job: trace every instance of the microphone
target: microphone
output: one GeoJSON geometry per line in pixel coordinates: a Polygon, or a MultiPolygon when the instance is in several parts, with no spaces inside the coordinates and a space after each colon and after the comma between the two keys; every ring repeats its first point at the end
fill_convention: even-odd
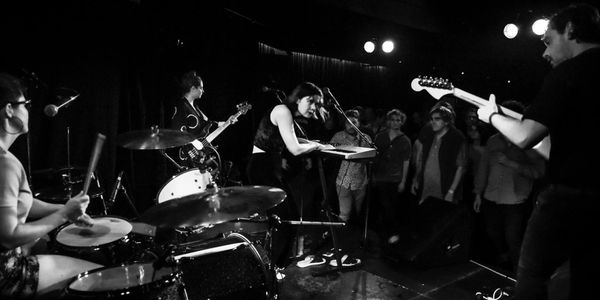
{"type": "Polygon", "coordinates": [[[48,116],[49,117],[54,117],[58,112],[60,108],[65,107],[71,102],[78,98],[81,94],[77,94],[67,98],[67,100],[61,101],[58,103],[63,102],[59,105],[49,104],[44,107],[44,114],[48,116]]]}
{"type": "Polygon", "coordinates": [[[119,189],[120,189],[122,176],[124,172],[125,171],[121,171],[118,175],[116,179],[115,184],[113,188],[112,192],[108,200],[108,204],[112,207],[115,203],[117,194],[119,189]]]}
{"type": "Polygon", "coordinates": [[[325,96],[328,96],[331,101],[330,103],[331,103],[335,106],[340,107],[340,106],[337,100],[333,95],[328,87],[324,87],[322,90],[325,96]]]}

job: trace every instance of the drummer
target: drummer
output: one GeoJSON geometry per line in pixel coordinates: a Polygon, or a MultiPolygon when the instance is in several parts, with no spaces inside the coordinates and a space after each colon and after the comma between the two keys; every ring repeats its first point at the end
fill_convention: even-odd
{"type": "Polygon", "coordinates": [[[40,297],[54,298],[77,274],[102,266],[85,260],[59,255],[37,254],[32,251],[33,245],[51,231],[66,222],[73,222],[81,226],[92,226],[92,220],[85,212],[89,202],[89,196],[80,194],[68,200],[66,204],[49,204],[34,198],[28,183],[25,171],[21,163],[8,149],[19,136],[28,132],[29,113],[28,108],[30,101],[25,99],[20,82],[14,76],[0,72],[0,298],[7,299],[40,297]]]}

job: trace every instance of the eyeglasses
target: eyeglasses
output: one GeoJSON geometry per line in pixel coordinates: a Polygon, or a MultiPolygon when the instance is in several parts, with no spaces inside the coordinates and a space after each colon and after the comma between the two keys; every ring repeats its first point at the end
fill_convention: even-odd
{"type": "Polygon", "coordinates": [[[31,106],[31,102],[33,101],[29,100],[23,100],[25,101],[20,101],[8,102],[13,105],[18,105],[22,104],[26,106],[26,107],[28,110],[31,106]]]}

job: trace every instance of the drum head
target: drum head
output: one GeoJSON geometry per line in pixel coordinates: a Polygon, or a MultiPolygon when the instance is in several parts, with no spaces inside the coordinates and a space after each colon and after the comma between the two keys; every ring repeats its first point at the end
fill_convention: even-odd
{"type": "Polygon", "coordinates": [[[155,271],[151,263],[141,263],[100,269],[79,275],[68,287],[71,291],[86,292],[107,292],[125,290],[145,285],[150,283],[168,280],[173,276],[170,268],[162,268],[155,271]]]}
{"type": "Polygon", "coordinates": [[[80,227],[74,224],[70,224],[60,230],[56,236],[56,241],[61,244],[73,247],[89,247],[98,246],[113,242],[122,238],[129,234],[132,229],[132,224],[123,219],[114,217],[98,217],[93,219],[94,223],[92,227],[80,227]]]}
{"type": "Polygon", "coordinates": [[[213,181],[211,173],[206,171],[201,171],[195,168],[173,176],[160,190],[157,197],[157,202],[160,203],[177,198],[199,193],[206,191],[206,186],[213,181]]]}

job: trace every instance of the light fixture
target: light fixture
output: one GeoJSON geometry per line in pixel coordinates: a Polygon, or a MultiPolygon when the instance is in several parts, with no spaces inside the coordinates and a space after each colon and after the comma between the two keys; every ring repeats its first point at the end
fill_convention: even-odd
{"type": "Polygon", "coordinates": [[[506,25],[503,30],[504,36],[509,39],[512,39],[516,37],[519,31],[519,29],[517,25],[513,23],[510,23],[506,25]]]}
{"type": "Polygon", "coordinates": [[[542,35],[546,32],[548,25],[548,19],[538,19],[533,23],[532,27],[531,27],[534,34],[538,35],[542,35]]]}
{"type": "Polygon", "coordinates": [[[387,53],[391,53],[394,49],[394,45],[393,41],[389,40],[387,40],[383,42],[382,47],[383,52],[387,53]]]}
{"type": "Polygon", "coordinates": [[[369,53],[373,53],[375,49],[375,43],[371,41],[368,41],[364,43],[364,47],[365,52],[369,53]]]}

